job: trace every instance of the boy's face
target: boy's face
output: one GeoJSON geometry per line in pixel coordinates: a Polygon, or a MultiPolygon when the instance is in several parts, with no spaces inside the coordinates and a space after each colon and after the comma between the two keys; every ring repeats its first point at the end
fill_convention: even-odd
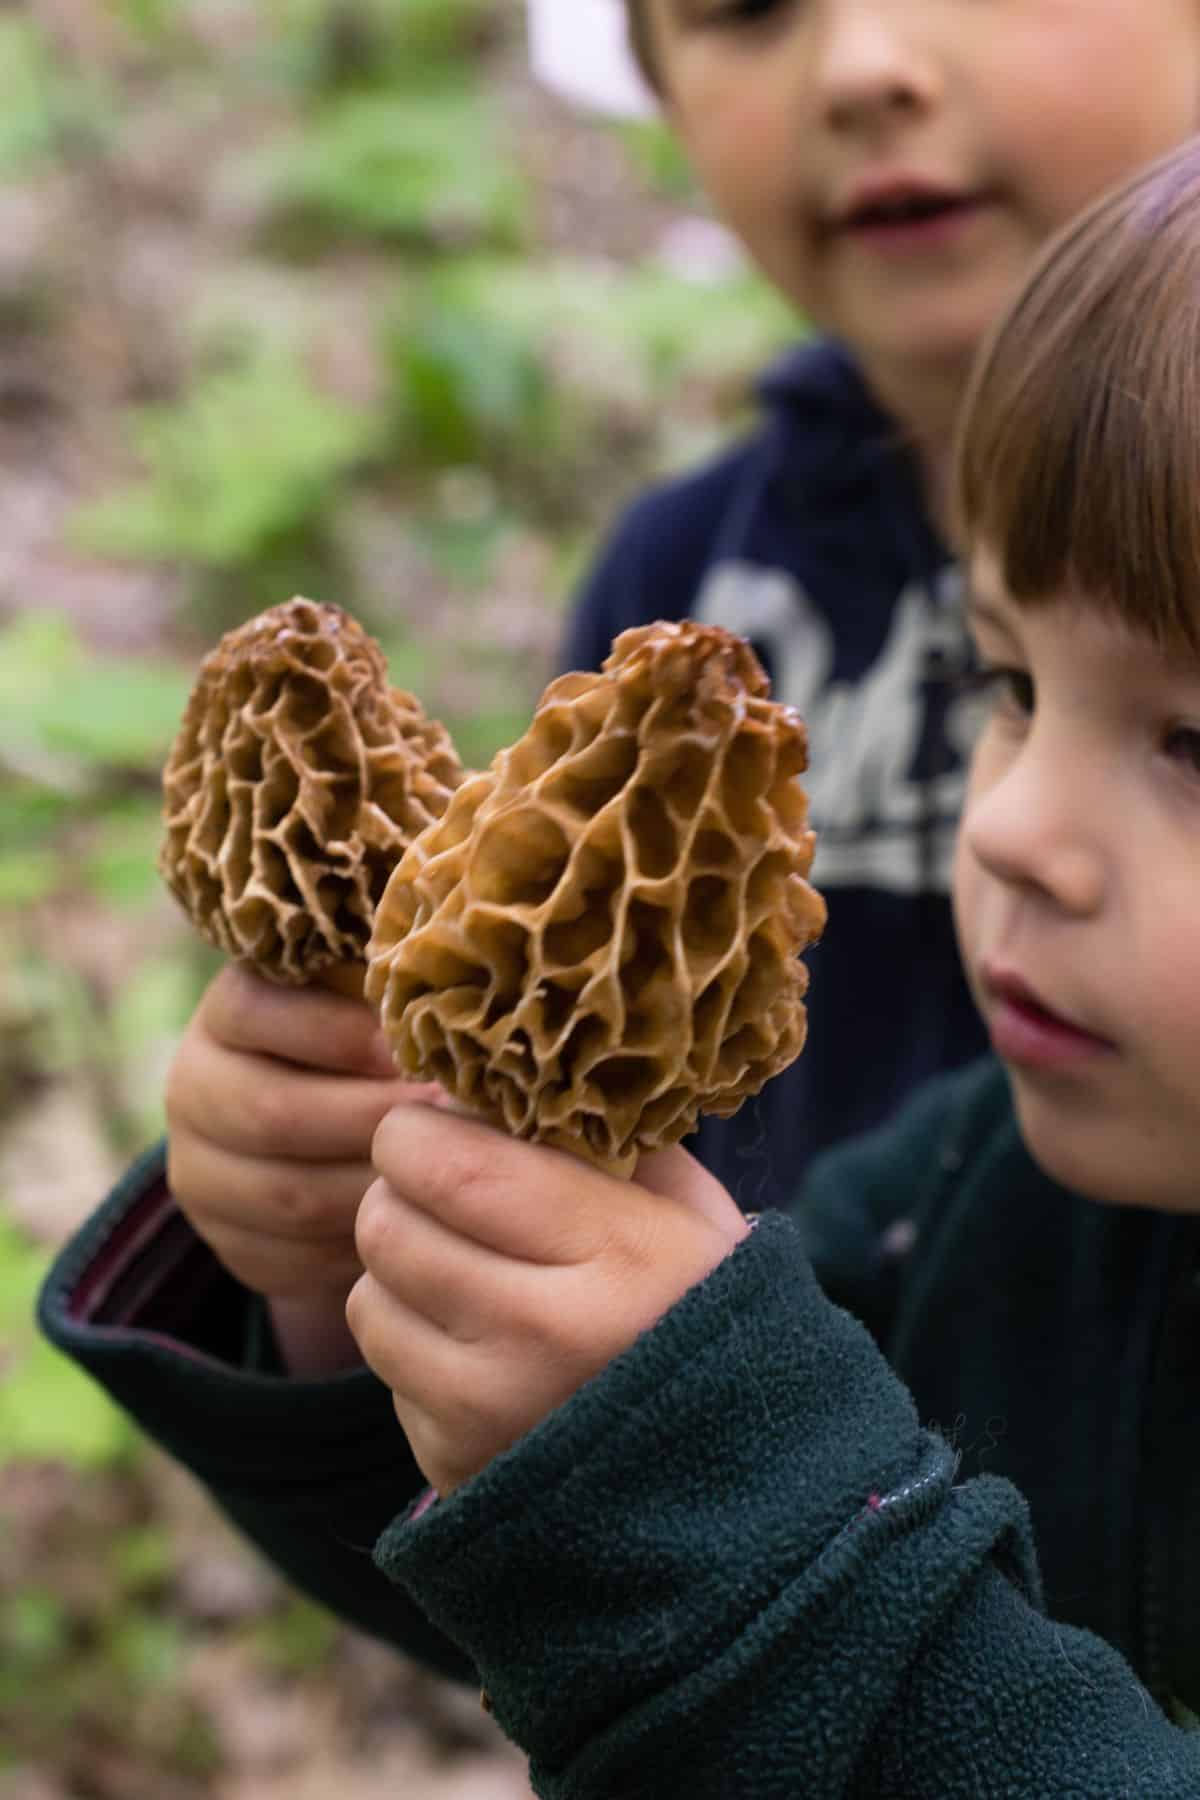
{"type": "Polygon", "coordinates": [[[972,627],[987,680],[989,712],[974,755],[956,861],[954,899],[960,944],[973,991],[1011,1079],[1020,1126],[1032,1154],[1052,1176],[1094,1199],[1179,1211],[1200,1210],[1200,662],[1180,651],[1168,654],[1068,591],[1031,611],[1006,597],[994,560],[982,554],[973,563],[972,627]]]}
{"type": "Polygon", "coordinates": [[[916,376],[961,372],[1046,236],[1102,190],[1200,128],[1200,0],[645,0],[668,114],[715,206],[777,287],[819,326],[850,343],[885,398],[903,392],[916,376]]]}

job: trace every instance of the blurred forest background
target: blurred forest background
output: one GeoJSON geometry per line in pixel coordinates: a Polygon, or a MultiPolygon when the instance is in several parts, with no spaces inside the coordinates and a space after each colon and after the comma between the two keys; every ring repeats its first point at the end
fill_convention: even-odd
{"type": "Polygon", "coordinates": [[[383,641],[395,683],[415,690],[476,766],[521,730],[549,673],[571,588],[622,502],[648,477],[697,457],[745,419],[751,375],[794,328],[705,216],[662,129],[582,117],[529,82],[519,0],[12,0],[0,5],[0,1800],[396,1800],[512,1800],[528,1792],[522,1767],[470,1696],[430,1680],[295,1597],[223,1526],[190,1480],[145,1446],[98,1393],[34,1337],[29,1310],[47,1259],[131,1155],[160,1132],[164,1067],[210,969],[155,878],[159,771],[200,656],[227,627],[296,591],[345,604],[383,641]]]}

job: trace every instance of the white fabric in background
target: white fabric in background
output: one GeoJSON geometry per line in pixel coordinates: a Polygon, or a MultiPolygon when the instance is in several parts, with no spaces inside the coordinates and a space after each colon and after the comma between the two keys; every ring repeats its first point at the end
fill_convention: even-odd
{"type": "Polygon", "coordinates": [[[547,87],[578,104],[612,115],[630,117],[651,117],[658,109],[653,95],[642,78],[627,44],[625,8],[621,0],[527,0],[529,57],[534,76],[547,87]]]}

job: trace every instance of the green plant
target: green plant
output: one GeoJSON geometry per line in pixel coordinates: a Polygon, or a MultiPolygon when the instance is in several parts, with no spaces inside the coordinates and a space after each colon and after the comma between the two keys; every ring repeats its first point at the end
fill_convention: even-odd
{"type": "Polygon", "coordinates": [[[695,282],[650,265],[624,270],[568,257],[537,265],[483,254],[458,260],[432,272],[419,296],[405,295],[385,329],[385,357],[392,376],[392,407],[400,440],[411,453],[438,461],[478,460],[488,465],[514,454],[533,471],[590,453],[587,439],[617,393],[642,408],[649,429],[662,399],[688,381],[748,383],[766,356],[796,335],[796,320],[765,285],[747,272],[695,282]]]}
{"type": "Polygon", "coordinates": [[[622,142],[633,168],[649,186],[667,199],[695,204],[698,198],[698,187],[690,165],[676,135],[657,119],[621,121],[613,127],[622,142]]]}
{"type": "Polygon", "coordinates": [[[554,456],[562,436],[562,416],[545,362],[532,339],[501,316],[471,305],[444,305],[436,292],[427,310],[390,334],[388,343],[395,431],[403,450],[432,465],[492,464],[519,455],[554,456]]]}
{"type": "Polygon", "coordinates": [[[0,1385],[0,1465],[19,1459],[63,1459],[80,1468],[107,1468],[130,1452],[135,1431],[125,1415],[78,1369],[36,1333],[33,1323],[34,1301],[47,1265],[47,1256],[7,1222],[0,1207],[0,1345],[6,1365],[4,1381],[0,1385]]]}
{"type": "Polygon", "coordinates": [[[155,771],[172,737],[189,689],[186,671],[162,658],[109,658],[99,669],[68,620],[52,613],[23,613],[0,632],[0,770],[6,761],[35,785],[39,778],[46,792],[28,797],[29,824],[93,784],[100,770],[155,771]]]}
{"type": "Polygon", "coordinates": [[[329,100],[291,140],[256,154],[242,176],[265,192],[268,215],[283,246],[303,250],[329,240],[356,235],[410,245],[455,244],[517,245],[524,231],[527,208],[526,186],[503,147],[492,111],[476,89],[457,78],[392,92],[355,93],[329,100]]]}
{"type": "Polygon", "coordinates": [[[496,26],[494,0],[269,0],[271,65],[295,85],[312,90],[379,85],[418,84],[428,80],[436,64],[445,72],[496,26]]]}
{"type": "Polygon", "coordinates": [[[370,419],[316,390],[293,357],[260,350],[244,362],[203,373],[175,404],[144,409],[132,418],[133,440],[146,470],[144,480],[82,509],[74,521],[78,542],[112,556],[191,563],[221,571],[251,565],[282,540],[296,537],[319,522],[331,504],[339,484],[370,452],[375,434],[370,419]]]}
{"type": "Polygon", "coordinates": [[[114,95],[96,73],[61,68],[36,23],[15,13],[0,16],[0,89],[4,97],[0,110],[0,172],[13,173],[75,145],[91,148],[104,140],[120,115],[114,95]]]}

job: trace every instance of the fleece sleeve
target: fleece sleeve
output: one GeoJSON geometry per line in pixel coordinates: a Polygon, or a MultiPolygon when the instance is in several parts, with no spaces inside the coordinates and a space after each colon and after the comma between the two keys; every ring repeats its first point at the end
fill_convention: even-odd
{"type": "Polygon", "coordinates": [[[180,1213],[166,1186],[163,1154],[158,1150],[139,1162],[55,1260],[39,1298],[39,1323],[47,1336],[110,1393],[146,1433],[197,1476],[232,1522],[298,1587],[347,1621],[453,1676],[468,1677],[469,1665],[414,1606],[405,1604],[374,1566],[371,1551],[384,1525],[424,1487],[384,1387],[366,1370],[315,1383],[262,1372],[264,1358],[251,1355],[258,1333],[258,1302],[226,1274],[180,1213]]]}
{"type": "Polygon", "coordinates": [[[821,1294],[794,1223],[775,1214],[629,1351],[475,1480],[429,1511],[412,1510],[383,1533],[378,1564],[478,1666],[501,1725],[529,1753],[537,1791],[551,1800],[710,1800],[934,1796],[1194,1796],[1200,1793],[1200,1738],[1171,1726],[1121,1659],[1097,1637],[1057,1626],[1043,1615],[1026,1510],[1015,1488],[992,1476],[957,1485],[953,1452],[919,1425],[912,1402],[864,1328],[821,1294]]]}

